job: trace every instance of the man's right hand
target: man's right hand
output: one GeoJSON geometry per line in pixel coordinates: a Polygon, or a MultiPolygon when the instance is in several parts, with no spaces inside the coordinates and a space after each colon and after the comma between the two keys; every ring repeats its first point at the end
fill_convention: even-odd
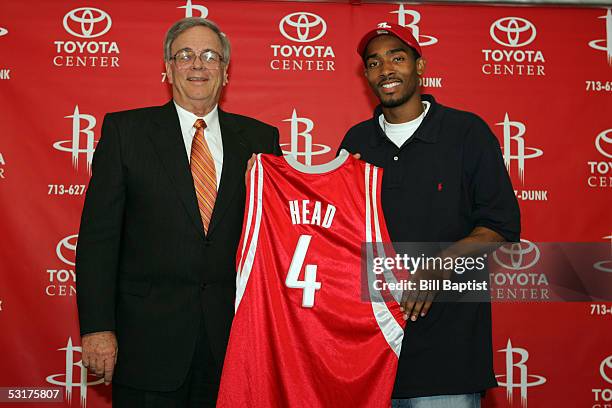
{"type": "Polygon", "coordinates": [[[251,157],[249,159],[247,163],[247,165],[245,173],[245,185],[247,185],[248,187],[249,181],[249,174],[255,162],[256,158],[256,154],[254,152],[251,157]]]}
{"type": "Polygon", "coordinates": [[[101,377],[104,377],[104,381],[106,385],[111,384],[114,369],[117,359],[118,350],[116,337],[113,331],[105,331],[101,332],[90,333],[83,336],[81,340],[82,348],[82,360],[83,364],[88,370],[101,377]]]}

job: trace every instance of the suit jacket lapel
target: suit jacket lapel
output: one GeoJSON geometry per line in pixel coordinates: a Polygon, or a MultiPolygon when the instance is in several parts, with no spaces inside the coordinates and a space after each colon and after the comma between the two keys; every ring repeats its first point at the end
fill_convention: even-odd
{"type": "Polygon", "coordinates": [[[219,109],[219,119],[223,148],[223,164],[221,178],[208,232],[209,237],[219,224],[225,211],[229,206],[238,186],[244,182],[244,175],[246,164],[250,154],[246,142],[243,138],[243,130],[235,120],[226,113],[219,109]]]}
{"type": "Polygon", "coordinates": [[[152,132],[148,132],[149,137],[156,150],[162,164],[172,181],[172,184],[176,190],[187,213],[202,238],[205,239],[203,226],[197,202],[193,181],[177,114],[173,101],[171,101],[160,107],[159,113],[154,117],[155,126],[152,132]]]}

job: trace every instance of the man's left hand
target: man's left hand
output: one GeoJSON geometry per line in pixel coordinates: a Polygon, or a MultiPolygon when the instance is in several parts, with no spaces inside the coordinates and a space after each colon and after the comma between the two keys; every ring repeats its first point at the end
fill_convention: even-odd
{"type": "Polygon", "coordinates": [[[247,163],[245,174],[245,185],[249,186],[248,185],[249,177],[249,174],[255,162],[256,156],[256,155],[254,152],[251,157],[249,159],[247,163]]]}
{"type": "Polygon", "coordinates": [[[448,279],[451,275],[451,270],[425,270],[419,269],[410,277],[410,282],[415,282],[415,290],[405,290],[403,293],[400,309],[403,313],[404,320],[416,321],[420,317],[425,317],[429,311],[434,300],[437,294],[438,290],[420,290],[420,281],[427,281],[427,287],[440,287],[443,280],[448,279]],[[438,286],[434,286],[434,282],[439,282],[438,286]]]}

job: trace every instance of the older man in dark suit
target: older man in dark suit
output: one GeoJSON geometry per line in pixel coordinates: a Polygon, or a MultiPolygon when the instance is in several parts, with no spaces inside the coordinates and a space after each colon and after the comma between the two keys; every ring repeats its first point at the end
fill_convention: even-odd
{"type": "Polygon", "coordinates": [[[280,153],[277,129],[248,117],[227,113],[218,108],[222,88],[226,85],[230,50],[229,40],[213,22],[201,18],[186,18],[175,23],[167,33],[164,50],[167,76],[172,86],[173,100],[164,105],[108,114],[105,118],[93,163],[93,172],[84,205],[77,252],[78,302],[84,365],[113,384],[113,402],[115,406],[136,407],[214,406],[232,317],[235,291],[235,254],[241,231],[245,198],[244,174],[247,160],[255,152],[280,153]]]}

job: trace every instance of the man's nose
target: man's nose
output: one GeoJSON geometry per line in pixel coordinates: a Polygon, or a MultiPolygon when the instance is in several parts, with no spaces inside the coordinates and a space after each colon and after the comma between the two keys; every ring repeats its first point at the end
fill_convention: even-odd
{"type": "Polygon", "coordinates": [[[395,67],[392,61],[384,60],[381,63],[381,76],[386,76],[390,74],[395,72],[395,67]]]}
{"type": "Polygon", "coordinates": [[[192,64],[191,68],[194,69],[200,70],[204,68],[206,68],[205,67],[202,61],[201,56],[197,55],[196,55],[192,64]]]}

